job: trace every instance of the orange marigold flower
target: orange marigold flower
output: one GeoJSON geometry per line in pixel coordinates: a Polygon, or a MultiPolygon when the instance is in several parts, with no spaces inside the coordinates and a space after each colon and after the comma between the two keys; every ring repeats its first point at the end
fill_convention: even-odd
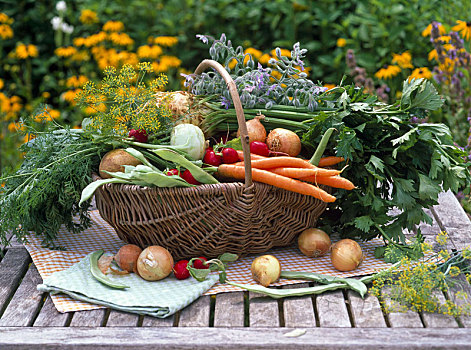
{"type": "Polygon", "coordinates": [[[123,30],[124,28],[124,24],[120,21],[107,21],[103,26],[103,30],[109,32],[119,32],[123,30]]]}
{"type": "Polygon", "coordinates": [[[263,54],[258,60],[261,64],[266,65],[267,65],[269,61],[272,57],[268,54],[263,54]]]}
{"type": "Polygon", "coordinates": [[[137,54],[139,58],[148,58],[155,59],[161,55],[163,51],[161,47],[156,45],[148,46],[150,45],[142,45],[144,46],[140,46],[137,50],[137,54]]]}
{"type": "Polygon", "coordinates": [[[9,39],[13,37],[13,31],[11,27],[7,24],[1,24],[0,27],[0,37],[4,40],[9,39]]]}
{"type": "Polygon", "coordinates": [[[113,32],[109,34],[108,39],[112,42],[117,45],[124,46],[132,45],[134,42],[134,40],[130,38],[131,37],[127,34],[125,33],[121,33],[113,32]]]}
{"type": "Polygon", "coordinates": [[[393,77],[398,75],[401,71],[401,69],[399,66],[391,65],[385,65],[385,66],[378,70],[375,74],[375,76],[379,79],[389,79],[393,77]]]}
{"type": "Polygon", "coordinates": [[[346,46],[347,42],[346,39],[342,38],[338,38],[336,43],[337,47],[342,47],[346,46]]]}
{"type": "Polygon", "coordinates": [[[406,51],[401,54],[397,54],[393,53],[393,56],[392,63],[396,63],[396,64],[403,69],[409,68],[413,68],[412,63],[411,65],[412,57],[409,51],[406,51]]]}
{"type": "Polygon", "coordinates": [[[26,59],[29,57],[37,57],[38,55],[38,51],[36,46],[31,44],[27,45],[23,44],[18,44],[15,50],[16,57],[20,59],[26,59]]]}
{"type": "Polygon", "coordinates": [[[84,46],[86,42],[86,38],[80,37],[76,38],[74,38],[73,41],[74,45],[78,47],[83,46],[84,46]]]}
{"type": "Polygon", "coordinates": [[[98,18],[97,13],[91,10],[87,9],[83,9],[81,12],[80,18],[79,19],[82,23],[87,24],[91,24],[96,23],[99,21],[98,18]]]}
{"type": "Polygon", "coordinates": [[[426,67],[421,67],[414,69],[414,70],[407,80],[411,81],[413,79],[418,79],[423,78],[428,79],[432,78],[432,72],[426,67]]]}
{"type": "Polygon", "coordinates": [[[178,38],[173,36],[159,36],[154,39],[154,43],[158,45],[170,47],[176,45],[178,42],[178,38]]]}
{"type": "Polygon", "coordinates": [[[14,21],[14,20],[4,13],[2,12],[0,12],[0,23],[12,24],[14,21]]]}
{"type": "Polygon", "coordinates": [[[86,76],[82,75],[78,75],[80,76],[72,76],[67,79],[66,84],[67,87],[73,87],[77,88],[81,87],[89,80],[86,76]]]}
{"type": "Polygon", "coordinates": [[[35,116],[35,122],[50,121],[54,119],[56,119],[60,117],[60,111],[59,111],[55,109],[46,109],[41,113],[35,116]]]}
{"type": "Polygon", "coordinates": [[[327,91],[336,87],[336,85],[334,84],[324,84],[323,86],[328,89],[325,91],[327,91]]]}
{"type": "Polygon", "coordinates": [[[259,60],[263,54],[260,50],[250,47],[245,50],[245,54],[249,54],[256,59],[259,60]]]}
{"type": "Polygon", "coordinates": [[[433,49],[433,50],[429,52],[428,56],[428,60],[430,61],[434,60],[438,60],[438,54],[436,50],[437,49],[433,49]]]}
{"type": "MultiPolygon", "coordinates": [[[[291,57],[291,51],[286,49],[281,48],[280,50],[281,52],[281,56],[290,57],[291,57]]],[[[270,51],[270,54],[274,57],[276,58],[276,49],[274,49],[270,51]]]]}
{"type": "Polygon", "coordinates": [[[470,40],[471,36],[471,21],[466,21],[458,20],[455,22],[459,23],[453,27],[452,28],[453,31],[458,31],[465,40],[470,40]]]}
{"type": "Polygon", "coordinates": [[[76,53],[77,51],[78,50],[74,47],[70,46],[66,47],[60,47],[58,48],[54,51],[57,56],[62,57],[70,57],[76,53]]]}
{"type": "Polygon", "coordinates": [[[1,78],[0,80],[0,90],[3,89],[4,85],[4,82],[1,78]]]}

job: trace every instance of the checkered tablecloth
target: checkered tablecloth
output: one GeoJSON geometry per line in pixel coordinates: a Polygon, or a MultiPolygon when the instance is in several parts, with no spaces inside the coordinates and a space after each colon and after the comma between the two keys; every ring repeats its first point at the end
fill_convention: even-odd
{"type": "MultiPolygon", "coordinates": [[[[92,227],[75,235],[62,228],[56,242],[57,246],[62,247],[66,250],[52,250],[42,247],[40,239],[32,235],[28,238],[29,242],[25,245],[43,280],[53,273],[70,267],[81,260],[88,254],[99,249],[103,249],[107,252],[114,253],[125,243],[118,238],[113,228],[103,220],[97,211],[91,211],[92,227]]],[[[314,259],[306,257],[295,246],[273,249],[265,254],[271,254],[277,257],[282,265],[282,269],[288,271],[299,271],[314,272],[342,277],[366,275],[391,266],[383,261],[375,258],[373,253],[376,246],[382,245],[381,240],[374,240],[360,243],[366,258],[359,268],[350,272],[338,272],[331,264],[329,255],[314,259]]],[[[256,284],[251,277],[250,266],[255,256],[248,256],[229,264],[227,274],[228,279],[234,282],[242,284],[256,284]]],[[[75,300],[63,294],[50,295],[58,311],[65,312],[96,309],[100,306],[75,300]]],[[[224,292],[240,291],[240,288],[218,282],[204,294],[209,295],[224,292]]],[[[299,283],[307,281],[283,279],[272,285],[277,286],[299,283]]]]}

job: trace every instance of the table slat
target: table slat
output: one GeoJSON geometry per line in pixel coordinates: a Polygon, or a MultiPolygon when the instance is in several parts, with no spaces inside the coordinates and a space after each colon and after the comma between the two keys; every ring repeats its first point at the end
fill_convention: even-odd
{"type": "MultiPolygon", "coordinates": [[[[287,298],[283,300],[283,311],[285,327],[291,328],[310,327],[316,327],[316,322],[313,301],[311,296],[303,296],[299,297],[295,297],[287,298]]],[[[309,283],[302,283],[298,284],[286,286],[282,287],[285,289],[304,288],[309,287],[309,283]]]]}
{"type": "Polygon", "coordinates": [[[244,327],[244,292],[230,292],[228,293],[221,293],[216,296],[215,310],[214,319],[214,327],[244,327]]]}
{"type": "Polygon", "coordinates": [[[280,325],[278,302],[277,300],[267,297],[257,293],[249,292],[249,323],[250,327],[279,327],[280,325]]]}
{"type": "Polygon", "coordinates": [[[333,292],[328,292],[320,294],[316,298],[317,311],[318,311],[320,327],[352,327],[350,320],[342,291],[335,291],[333,292]]]}
{"type": "Polygon", "coordinates": [[[122,327],[124,326],[133,327],[138,325],[139,317],[137,314],[134,314],[120,311],[116,310],[111,310],[108,319],[106,323],[106,327],[122,327]]]}
{"type": "Polygon", "coordinates": [[[42,302],[43,294],[37,290],[36,286],[43,282],[34,264],[31,264],[22,281],[11,300],[0,320],[0,326],[28,326],[32,325],[42,302]]]}
{"type": "MultiPolygon", "coordinates": [[[[454,317],[446,315],[434,313],[423,313],[422,315],[425,327],[434,328],[454,328],[458,327],[458,323],[456,321],[454,317]]],[[[435,292],[434,295],[439,299],[440,303],[445,303],[445,298],[441,292],[435,292]]]]}
{"type": "Polygon", "coordinates": [[[18,286],[19,282],[27,270],[31,260],[27,251],[24,249],[9,249],[3,258],[0,262],[0,316],[2,315],[3,311],[7,306],[6,304],[18,286]]]}
{"type": "Polygon", "coordinates": [[[377,298],[371,294],[367,294],[363,300],[357,293],[352,291],[348,291],[347,295],[350,302],[354,323],[355,327],[365,328],[368,327],[387,327],[386,322],[383,315],[380,304],[377,298]]]}
{"type": "Polygon", "coordinates": [[[81,311],[74,312],[70,325],[70,327],[100,327],[104,322],[105,316],[108,309],[101,309],[81,311]]]}
{"type": "Polygon", "coordinates": [[[45,302],[40,311],[35,321],[33,326],[48,327],[60,327],[65,326],[68,320],[70,313],[62,313],[58,312],[50,296],[48,295],[45,302]]]}
{"type": "Polygon", "coordinates": [[[171,316],[161,319],[163,318],[159,318],[148,316],[144,316],[142,326],[145,327],[172,327],[174,323],[175,319],[175,315],[171,315],[171,316]]]}
{"type": "Polygon", "coordinates": [[[209,327],[210,311],[210,296],[202,296],[184,309],[181,312],[178,326],[183,327],[209,327]]]}

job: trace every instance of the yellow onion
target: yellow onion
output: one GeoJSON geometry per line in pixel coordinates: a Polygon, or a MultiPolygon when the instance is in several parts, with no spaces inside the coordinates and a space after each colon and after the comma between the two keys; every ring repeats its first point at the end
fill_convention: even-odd
{"type": "Polygon", "coordinates": [[[128,272],[132,272],[137,273],[137,261],[139,256],[142,251],[142,249],[136,245],[128,244],[121,247],[118,252],[115,256],[114,259],[118,265],[121,269],[128,272]]]}
{"type": "Polygon", "coordinates": [[[331,260],[333,265],[337,270],[342,271],[350,271],[356,269],[362,262],[364,257],[360,246],[358,243],[350,239],[343,239],[333,244],[331,251],[331,260]]]}
{"type": "Polygon", "coordinates": [[[252,276],[255,281],[266,287],[279,279],[281,272],[281,265],[278,259],[271,255],[264,255],[258,257],[253,260],[251,267],[252,276]]]}
{"type": "Polygon", "coordinates": [[[318,257],[323,255],[328,252],[331,245],[331,241],[329,236],[323,231],[319,229],[315,228],[308,228],[301,233],[298,238],[298,246],[303,254],[309,257],[318,257]]]}
{"type": "Polygon", "coordinates": [[[151,281],[155,281],[160,280],[168,276],[172,271],[174,263],[172,256],[168,250],[160,246],[149,246],[141,252],[138,258],[137,263],[137,269],[139,276],[146,280],[151,281]]]}
{"type": "MultiPolygon", "coordinates": [[[[264,127],[260,121],[262,119],[266,116],[262,115],[257,115],[255,118],[246,122],[249,139],[249,142],[257,141],[265,143],[267,135],[265,127],[264,127]]],[[[237,137],[240,137],[240,128],[237,132],[237,137]]]]}
{"type": "Polygon", "coordinates": [[[297,134],[289,130],[281,128],[276,128],[271,131],[267,137],[266,142],[270,150],[276,152],[282,152],[294,157],[298,155],[301,151],[301,143],[300,139],[297,134]]]}

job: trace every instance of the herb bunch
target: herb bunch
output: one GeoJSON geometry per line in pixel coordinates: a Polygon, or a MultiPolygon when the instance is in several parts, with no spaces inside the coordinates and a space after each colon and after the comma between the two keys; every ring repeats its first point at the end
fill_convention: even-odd
{"type": "MultiPolygon", "coordinates": [[[[294,44],[290,57],[282,56],[280,48],[276,48],[276,58],[270,59],[269,63],[273,68],[265,68],[259,63],[256,68],[251,53],[245,53],[241,45],[235,49],[223,33],[219,40],[210,36],[196,35],[200,40],[207,44],[211,42],[209,53],[212,59],[221,63],[231,74],[238,89],[242,104],[246,108],[253,108],[257,107],[270,108],[277,104],[288,105],[299,107],[307,107],[311,112],[317,107],[316,96],[325,91],[324,87],[315,84],[307,78],[307,74],[304,72],[303,59],[307,53],[307,49],[301,49],[299,43],[294,44]],[[234,59],[236,63],[232,70],[229,65],[234,59]],[[273,71],[279,73],[274,76],[273,71]]],[[[222,106],[228,109],[232,104],[232,100],[227,88],[226,84],[221,76],[215,72],[205,72],[197,76],[193,74],[186,75],[186,84],[193,95],[218,95],[222,106]]]]}
{"type": "Polygon", "coordinates": [[[123,65],[119,72],[113,67],[107,67],[104,71],[105,76],[98,85],[91,81],[87,82],[77,97],[78,104],[91,110],[92,116],[84,123],[88,130],[105,135],[114,135],[127,136],[129,129],[144,130],[149,134],[163,132],[168,132],[171,114],[165,103],[156,103],[155,94],[160,91],[167,84],[167,77],[162,74],[149,82],[144,81],[146,74],[153,71],[151,64],[147,62],[143,62],[134,67],[128,64],[123,65]]]}

